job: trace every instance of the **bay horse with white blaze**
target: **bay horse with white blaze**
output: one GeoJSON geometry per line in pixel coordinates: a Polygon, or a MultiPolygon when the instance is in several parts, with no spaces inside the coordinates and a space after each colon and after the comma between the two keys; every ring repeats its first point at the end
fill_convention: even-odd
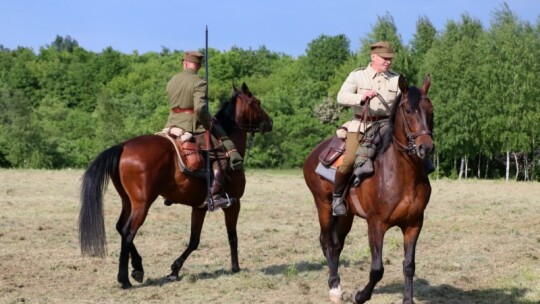
{"type": "Polygon", "coordinates": [[[409,87],[403,77],[400,77],[399,86],[402,93],[392,108],[388,124],[388,129],[378,150],[374,163],[374,174],[362,180],[358,187],[352,187],[346,197],[348,212],[347,216],[339,217],[332,217],[331,203],[332,199],[332,184],[315,173],[321,151],[327,146],[331,139],[327,139],[314,148],[305,161],[303,170],[306,183],[312,193],[317,208],[320,227],[320,244],[329,268],[329,296],[333,302],[340,303],[343,295],[340,284],[340,277],[338,272],[339,260],[347,235],[350,231],[355,216],[363,217],[367,222],[371,260],[369,281],[363,289],[356,292],[353,298],[354,303],[364,303],[370,299],[375,286],[383,277],[384,269],[382,259],[384,235],[390,228],[396,226],[401,229],[404,239],[404,252],[403,271],[405,279],[403,303],[413,303],[413,278],[415,271],[415,248],[423,224],[424,212],[430,198],[431,190],[430,182],[424,169],[423,160],[427,158],[434,147],[432,131],[433,127],[433,107],[428,95],[431,79],[427,75],[421,88],[409,87]]]}
{"type": "MultiPolygon", "coordinates": [[[[82,255],[105,257],[106,253],[106,244],[103,209],[103,195],[110,178],[122,200],[122,211],[115,227],[121,237],[121,244],[117,279],[123,289],[132,287],[128,274],[129,258],[133,269],[131,276],[137,281],[142,283],[144,276],[142,260],[133,241],[137,232],[143,223],[153,202],[161,195],[165,198],[191,207],[191,233],[188,247],[171,266],[171,273],[168,279],[176,279],[186,259],[199,245],[201,232],[207,210],[203,205],[207,196],[207,179],[186,174],[182,172],[174,145],[167,138],[157,135],[143,135],[109,148],[97,156],[84,173],[81,186],[81,206],[79,220],[79,233],[82,255]]],[[[244,157],[246,149],[247,133],[272,131],[272,121],[261,105],[260,101],[252,94],[244,83],[240,90],[233,86],[233,95],[230,101],[226,102],[216,114],[215,118],[235,144],[239,153],[244,157]]],[[[246,181],[243,170],[228,170],[224,190],[231,196],[239,200],[227,209],[223,209],[231,256],[232,272],[238,272],[240,268],[238,258],[237,222],[240,209],[240,199],[244,193],[246,181]]]]}

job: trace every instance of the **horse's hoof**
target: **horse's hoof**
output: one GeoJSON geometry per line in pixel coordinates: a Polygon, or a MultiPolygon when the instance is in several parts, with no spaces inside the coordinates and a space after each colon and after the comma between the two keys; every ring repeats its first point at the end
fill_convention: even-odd
{"type": "Polygon", "coordinates": [[[369,294],[364,290],[357,292],[352,298],[353,303],[358,304],[362,304],[370,300],[371,298],[371,294],[369,294]]]}
{"type": "Polygon", "coordinates": [[[232,267],[231,271],[234,273],[238,273],[240,271],[240,267],[238,266],[234,267],[232,267]]]}
{"type": "Polygon", "coordinates": [[[144,273],[143,271],[133,270],[131,274],[132,278],[138,282],[138,283],[142,283],[144,278],[144,273]]]}
{"type": "Polygon", "coordinates": [[[342,303],[343,293],[339,284],[338,287],[330,289],[329,292],[329,299],[330,297],[331,302],[338,304],[342,303]]]}
{"type": "Polygon", "coordinates": [[[168,280],[172,282],[176,281],[180,278],[177,275],[171,274],[166,277],[167,279],[168,280]]]}
{"type": "Polygon", "coordinates": [[[128,289],[132,288],[132,284],[129,282],[125,283],[121,283],[121,289],[125,290],[128,289]]]}

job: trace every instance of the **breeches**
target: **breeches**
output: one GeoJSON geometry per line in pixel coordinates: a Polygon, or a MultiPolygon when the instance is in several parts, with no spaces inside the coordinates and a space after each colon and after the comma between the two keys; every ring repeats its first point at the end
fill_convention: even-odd
{"type": "Polygon", "coordinates": [[[345,145],[345,155],[342,163],[337,169],[340,173],[346,174],[352,171],[356,156],[356,152],[359,142],[362,137],[362,133],[354,132],[348,132],[345,145]]]}

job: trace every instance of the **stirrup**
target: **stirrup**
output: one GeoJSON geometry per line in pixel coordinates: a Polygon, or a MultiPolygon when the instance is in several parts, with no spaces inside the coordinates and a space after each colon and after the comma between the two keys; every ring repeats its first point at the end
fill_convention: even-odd
{"type": "Polygon", "coordinates": [[[237,201],[235,198],[231,198],[226,192],[225,194],[226,198],[220,195],[215,198],[212,198],[207,201],[209,207],[208,210],[210,211],[214,211],[220,209],[224,209],[228,208],[237,201]]]}
{"type": "Polygon", "coordinates": [[[344,199],[340,196],[338,197],[334,197],[332,203],[332,215],[335,216],[343,216],[347,215],[347,206],[344,199]]]}

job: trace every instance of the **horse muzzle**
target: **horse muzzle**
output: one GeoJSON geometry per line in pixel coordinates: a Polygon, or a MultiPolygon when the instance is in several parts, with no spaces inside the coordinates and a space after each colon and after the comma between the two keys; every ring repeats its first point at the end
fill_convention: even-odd
{"type": "Polygon", "coordinates": [[[269,132],[273,130],[273,122],[270,118],[268,121],[263,121],[259,126],[259,128],[262,133],[269,132]]]}
{"type": "Polygon", "coordinates": [[[415,145],[415,149],[417,156],[421,158],[421,159],[425,159],[429,157],[433,151],[434,149],[434,145],[433,138],[429,135],[425,135],[417,137],[415,145]]]}

